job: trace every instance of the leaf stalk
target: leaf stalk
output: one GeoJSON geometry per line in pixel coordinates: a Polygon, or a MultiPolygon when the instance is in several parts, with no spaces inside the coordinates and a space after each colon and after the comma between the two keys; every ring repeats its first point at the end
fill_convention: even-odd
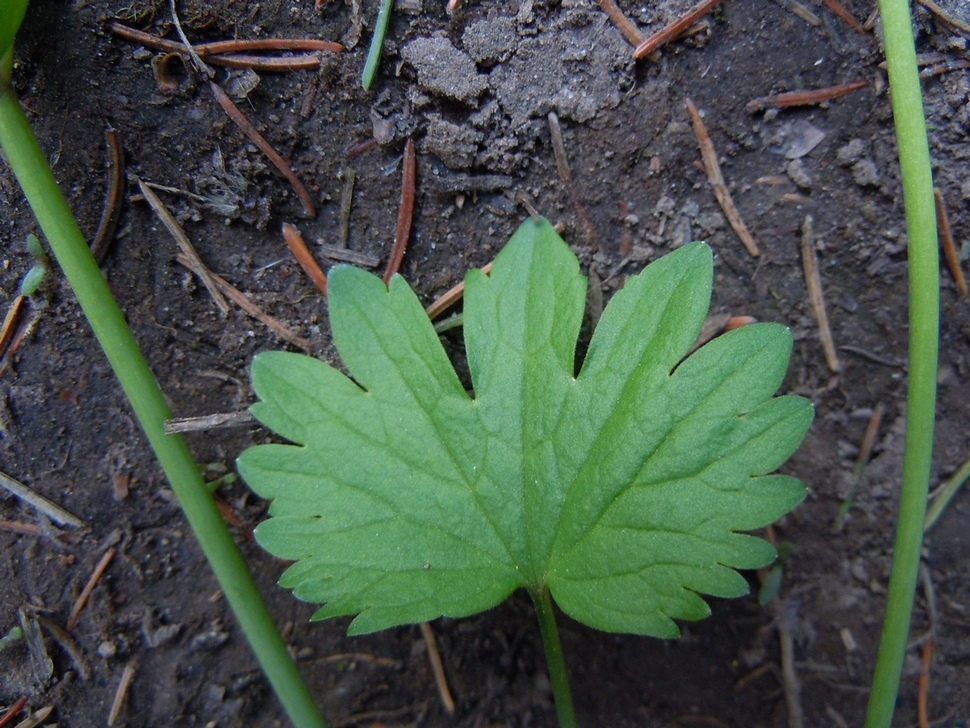
{"type": "Polygon", "coordinates": [[[935,413],[939,317],[939,266],[932,175],[909,3],[905,0],[879,0],[902,180],[908,242],[910,313],[909,372],[904,459],[895,546],[885,615],[865,723],[865,728],[887,728],[891,725],[905,652],[918,573],[931,465],[935,413]]]}
{"type": "MultiPolygon", "coordinates": [[[[8,85],[0,86],[0,145],[38,221],[134,411],[174,491],[208,561],[259,662],[294,725],[304,728],[315,728],[326,725],[284,644],[241,556],[204,483],[183,437],[164,433],[164,422],[171,414],[160,389],[118,307],[59,188],[13,91],[8,85]]],[[[9,68],[9,57],[3,61],[9,68]]]]}
{"type": "Polygon", "coordinates": [[[530,593],[536,609],[553,692],[555,705],[560,728],[576,728],[577,724],[563,651],[548,586],[530,593]]]}

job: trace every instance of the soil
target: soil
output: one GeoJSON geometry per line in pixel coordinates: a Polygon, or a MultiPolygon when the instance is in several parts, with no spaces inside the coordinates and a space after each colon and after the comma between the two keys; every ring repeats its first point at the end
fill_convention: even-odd
{"type": "MultiPolygon", "coordinates": [[[[33,2],[19,41],[14,82],[82,230],[94,235],[109,178],[104,130],[120,131],[129,175],[180,190],[162,194],[207,264],[334,361],[324,302],[291,257],[278,232],[284,220],[297,224],[310,242],[338,243],[341,193],[349,170],[356,172],[348,245],[384,263],[393,239],[400,195],[400,158],[408,135],[418,142],[418,207],[402,272],[427,303],[494,256],[525,214],[519,192],[556,223],[607,298],[648,261],[691,239],[706,239],[717,252],[713,315],[748,315],[789,325],[797,339],[785,390],[811,397],[818,412],[809,436],[784,470],[806,481],[808,500],[774,528],[774,538],[791,545],[779,594],[765,607],[754,597],[712,601],[713,617],[685,625],[677,642],[603,634],[560,618],[580,722],[589,726],[790,726],[778,635],[789,634],[806,726],[861,726],[884,606],[902,458],[907,345],[906,238],[891,112],[877,34],[857,32],[819,3],[808,3],[821,24],[809,24],[780,1],[724,2],[695,33],[661,50],[658,61],[633,61],[630,46],[590,0],[472,2],[449,17],[441,4],[411,0],[394,15],[378,78],[369,92],[359,82],[375,8],[364,7],[365,29],[355,26],[356,2],[179,2],[181,22],[192,41],[283,36],[344,40],[350,51],[325,55],[320,70],[263,74],[239,105],[302,177],[319,209],[309,220],[289,186],[226,116],[196,74],[170,64],[177,90],[163,94],[151,69],[154,54],[107,31],[110,19],[174,38],[168,3],[158,0],[33,2]],[[757,260],[746,252],[713,197],[685,109],[685,95],[701,109],[736,205],[762,250],[757,260]],[[806,292],[800,254],[801,228],[810,214],[833,335],[843,364],[839,375],[828,369],[806,292]],[[783,91],[858,81],[868,86],[822,106],[748,113],[748,100],[783,91]],[[852,473],[867,424],[877,406],[885,411],[871,461],[858,483],[852,473]],[[560,179],[550,135],[549,112],[558,114],[573,180],[572,194],[560,179]],[[854,487],[854,504],[841,530],[833,526],[841,503],[854,487]]],[[[42,626],[49,663],[32,659],[22,642],[0,651],[0,706],[26,695],[31,710],[52,704],[61,727],[104,725],[126,664],[137,665],[116,725],[267,726],[286,724],[63,277],[51,275],[35,298],[36,324],[0,380],[1,469],[85,521],[84,529],[57,528],[20,500],[0,494],[0,633],[17,625],[18,611],[63,626],[74,601],[109,545],[118,550],[70,634],[74,656],[42,626]]],[[[432,623],[458,709],[448,717],[436,693],[425,645],[417,626],[349,639],[346,620],[308,623],[313,609],[274,585],[283,567],[246,538],[266,509],[238,480],[217,491],[244,525],[232,530],[321,707],[335,726],[554,726],[555,718],[536,620],[524,594],[476,617],[432,623]]],[[[287,345],[238,310],[222,318],[204,288],[176,262],[176,246],[129,181],[121,222],[103,270],[178,417],[244,410],[253,400],[247,368],[255,352],[287,345]]],[[[965,726],[970,718],[970,494],[962,493],[926,538],[924,567],[894,726],[915,726],[922,637],[934,630],[927,709],[934,726],[965,726]]],[[[925,78],[924,91],[935,173],[959,245],[970,241],[970,74],[956,67],[925,78]]],[[[970,308],[943,270],[938,429],[931,482],[943,482],[967,458],[970,427],[970,308]]],[[[0,164],[3,251],[0,301],[6,310],[31,262],[24,241],[39,230],[7,166],[0,164]]],[[[211,479],[231,470],[235,456],[269,434],[253,425],[191,433],[188,443],[211,479]]],[[[968,38],[921,8],[915,14],[918,50],[945,61],[966,59],[968,38]]],[[[689,9],[688,1],[619,2],[645,35],[689,9]]],[[[842,4],[862,22],[874,11],[875,0],[848,0],[842,4]]],[[[968,20],[966,7],[955,0],[945,7],[968,20]]]]}

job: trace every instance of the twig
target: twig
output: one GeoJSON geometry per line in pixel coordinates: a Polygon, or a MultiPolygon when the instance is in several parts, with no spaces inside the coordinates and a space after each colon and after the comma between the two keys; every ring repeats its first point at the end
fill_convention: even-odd
{"type": "Polygon", "coordinates": [[[428,622],[422,622],[420,626],[421,632],[427,647],[428,654],[437,688],[444,708],[448,715],[453,715],[455,711],[455,703],[448,685],[442,661],[437,645],[435,636],[428,622]]]}
{"type": "Polygon", "coordinates": [[[416,185],[416,155],[414,142],[412,138],[408,138],[404,152],[402,190],[398,221],[394,241],[383,279],[386,285],[392,277],[399,270],[406,248],[413,218],[415,189],[416,185]]]}
{"type": "Polygon", "coordinates": [[[324,51],[340,53],[345,49],[340,43],[315,39],[266,38],[264,39],[239,39],[206,43],[196,45],[195,49],[200,56],[207,57],[218,55],[235,54],[258,51],[298,51],[319,52],[324,51]]]}
{"type": "Polygon", "coordinates": [[[817,257],[813,242],[813,221],[811,215],[806,215],[803,225],[801,247],[803,266],[809,298],[818,326],[822,345],[828,367],[834,373],[841,372],[841,367],[830,330],[818,266],[817,257]]]}
{"type": "MultiPolygon", "coordinates": [[[[338,43],[314,39],[268,38],[264,39],[240,39],[199,44],[194,46],[194,50],[198,56],[216,65],[232,65],[235,59],[242,57],[257,58],[253,56],[240,56],[243,54],[262,51],[285,52],[297,51],[314,52],[343,52],[343,46],[338,43]]],[[[184,56],[188,55],[188,49],[184,44],[166,39],[130,27],[118,22],[112,22],[109,27],[112,33],[118,36],[156,50],[174,53],[184,56]]],[[[314,58],[318,67],[320,62],[319,56],[260,58],[261,62],[269,60],[279,61],[292,60],[299,58],[314,58]]],[[[285,70],[274,67],[265,70],[285,70]]]]}
{"type": "Polygon", "coordinates": [[[320,56],[315,54],[307,54],[284,57],[266,57],[243,54],[229,54],[209,57],[212,62],[227,68],[244,69],[250,69],[255,71],[280,72],[317,69],[320,65],[320,56]]]}
{"type": "Polygon", "coordinates": [[[959,257],[955,247],[947,212],[942,194],[939,188],[934,188],[934,193],[939,234],[940,244],[943,250],[944,256],[951,274],[956,284],[961,296],[968,296],[968,286],[960,265],[959,257]]]}
{"type": "Polygon", "coordinates": [[[948,59],[943,62],[923,69],[919,74],[921,79],[929,78],[934,76],[938,76],[950,71],[959,70],[970,68],[970,59],[948,59]]]}
{"type": "Polygon", "coordinates": [[[66,625],[67,632],[72,631],[77,623],[80,613],[86,604],[94,588],[109,564],[115,553],[115,548],[112,547],[107,550],[99,561],[86,584],[74,604],[69,615],[66,625]]]}
{"type": "Polygon", "coordinates": [[[17,724],[14,728],[34,728],[44,722],[50,715],[53,711],[54,705],[49,705],[38,710],[31,716],[17,724]]]}
{"type": "MultiPolygon", "coordinates": [[[[309,341],[297,335],[277,319],[264,312],[254,304],[241,292],[217,274],[208,271],[214,283],[224,295],[249,315],[263,323],[286,341],[310,353],[311,347],[309,341]]],[[[177,257],[179,263],[192,270],[191,264],[181,252],[177,257]]]]}
{"type": "Polygon", "coordinates": [[[79,678],[85,682],[91,678],[91,672],[80,647],[67,631],[51,620],[41,615],[37,615],[38,622],[51,636],[69,656],[77,669],[79,678]]]}
{"type": "Polygon", "coordinates": [[[137,656],[132,656],[127,662],[124,669],[112,703],[107,720],[107,724],[108,728],[112,728],[120,713],[124,701],[131,683],[134,677],[137,666],[137,656]]]}
{"type": "Polygon", "coordinates": [[[327,281],[326,276],[310,252],[298,229],[285,221],[282,225],[282,234],[287,245],[301,267],[325,298],[327,295],[327,281]]]}
{"type": "Polygon", "coordinates": [[[794,650],[794,642],[790,622],[790,615],[782,612],[789,612],[790,606],[783,603],[776,618],[776,628],[778,632],[783,683],[788,711],[788,722],[789,728],[804,728],[804,716],[801,701],[801,690],[795,667],[794,650]]]}
{"type": "Polygon", "coordinates": [[[217,428],[247,425],[255,421],[253,417],[247,410],[238,412],[224,413],[195,417],[169,419],[164,422],[164,429],[166,434],[202,431],[217,428]]]}
{"type": "Polygon", "coordinates": [[[943,21],[965,34],[970,34],[970,25],[955,17],[946,11],[932,0],[915,0],[921,5],[939,17],[943,21]]]}
{"type": "Polygon", "coordinates": [[[269,143],[253,126],[220,86],[214,82],[210,81],[210,87],[219,104],[233,121],[270,160],[273,164],[290,183],[302,203],[307,217],[315,217],[315,207],[309,194],[299,179],[287,163],[275,150],[269,143]]]}
{"type": "Polygon", "coordinates": [[[857,21],[837,0],[823,0],[824,4],[836,15],[848,24],[855,30],[864,35],[866,31],[862,24],[857,21]]]}
{"type": "MultiPolygon", "coordinates": [[[[435,319],[444,311],[461,299],[463,295],[465,284],[463,280],[440,296],[426,308],[426,313],[431,320],[435,319]]],[[[490,262],[480,269],[483,273],[488,274],[492,268],[493,262],[490,262]]]]}
{"type": "Polygon", "coordinates": [[[0,472],[0,486],[43,513],[51,520],[58,524],[80,528],[87,527],[84,522],[42,496],[36,493],[20,482],[5,473],[0,472]]]}
{"type": "Polygon", "coordinates": [[[402,662],[397,659],[377,656],[366,653],[354,652],[349,653],[336,653],[308,660],[308,662],[319,663],[349,662],[360,661],[382,667],[386,667],[397,668],[401,667],[402,662]]]}
{"type": "Polygon", "coordinates": [[[117,129],[109,128],[105,134],[107,143],[111,156],[111,177],[106,192],[105,201],[100,221],[91,246],[91,252],[98,264],[102,264],[112,241],[116,230],[121,211],[123,201],[125,170],[124,154],[117,129]]]}
{"type": "Polygon", "coordinates": [[[350,263],[361,267],[372,268],[376,268],[380,263],[380,259],[376,257],[358,251],[327,244],[321,240],[317,240],[317,245],[320,255],[330,260],[350,263]]]}
{"type": "Polygon", "coordinates": [[[0,531],[4,531],[12,533],[16,533],[24,535],[41,536],[45,535],[44,529],[36,524],[17,521],[0,520],[0,531]]]}
{"type": "Polygon", "coordinates": [[[859,451],[854,468],[853,473],[856,478],[860,478],[870,457],[885,409],[883,403],[879,402],[874,409],[867,426],[859,451]]]}
{"type": "Polygon", "coordinates": [[[561,128],[557,114],[549,111],[548,118],[550,132],[557,169],[561,181],[566,188],[575,211],[587,235],[587,243],[598,249],[598,238],[595,230],[576,191],[573,181],[563,140],[561,128]]]}
{"type": "Polygon", "coordinates": [[[921,667],[918,681],[917,710],[918,724],[919,728],[928,728],[929,724],[928,709],[929,674],[934,648],[934,640],[931,638],[925,641],[923,646],[921,660],[921,667]]]}
{"type": "Polygon", "coordinates": [[[813,89],[788,92],[753,99],[745,105],[745,110],[749,112],[755,112],[771,108],[784,108],[819,104],[843,96],[868,85],[867,81],[860,80],[854,82],[818,89],[813,89]]]}
{"type": "Polygon", "coordinates": [[[27,703],[27,696],[23,696],[10,706],[6,713],[2,716],[0,716],[0,728],[2,728],[12,721],[15,716],[22,710],[27,703]]]}
{"type": "Polygon", "coordinates": [[[686,105],[699,146],[706,173],[715,195],[731,226],[739,237],[751,256],[758,257],[760,253],[756,242],[739,214],[723,178],[714,148],[701,116],[697,108],[689,98],[686,98],[686,105]]]}
{"type": "Polygon", "coordinates": [[[634,51],[634,58],[641,59],[657,50],[680,35],[698,20],[709,12],[718,4],[721,0],[702,0],[698,5],[641,43],[634,51]]]}
{"type": "Polygon", "coordinates": [[[177,243],[182,255],[187,259],[186,267],[198,276],[223,315],[228,314],[229,306],[213,280],[212,275],[204,264],[182,228],[151,188],[144,184],[138,176],[133,176],[145,199],[177,243]]]}
{"type": "Polygon", "coordinates": [[[628,42],[635,48],[639,47],[643,41],[642,35],[636,26],[619,8],[613,0],[598,0],[599,7],[607,14],[610,20],[628,42]]]}
{"type": "Polygon", "coordinates": [[[354,184],[356,175],[354,169],[350,168],[345,168],[340,171],[344,181],[344,183],[341,194],[341,198],[339,214],[339,226],[338,245],[342,248],[347,248],[349,239],[349,232],[350,216],[353,199],[354,184]]]}
{"type": "Polygon", "coordinates": [[[796,0],[776,0],[776,3],[782,6],[790,12],[814,27],[821,26],[821,20],[807,7],[796,0]]]}
{"type": "Polygon", "coordinates": [[[860,347],[849,345],[842,345],[838,348],[842,350],[859,355],[875,363],[886,366],[901,368],[905,369],[907,365],[906,361],[890,359],[860,347]]]}

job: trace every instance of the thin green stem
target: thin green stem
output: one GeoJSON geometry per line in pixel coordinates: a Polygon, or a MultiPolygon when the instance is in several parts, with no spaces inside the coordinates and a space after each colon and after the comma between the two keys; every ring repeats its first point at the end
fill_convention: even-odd
{"type": "Polygon", "coordinates": [[[550,595],[548,588],[544,586],[541,590],[531,593],[538,617],[560,728],[576,728],[577,724],[568,680],[568,676],[550,595]]]}
{"type": "Polygon", "coordinates": [[[908,241],[910,311],[909,376],[903,475],[896,537],[885,617],[865,724],[866,728],[888,728],[891,724],[906,646],[918,573],[932,454],[935,412],[939,313],[939,272],[935,210],[930,160],[908,0],[879,0],[902,179],[908,241]]]}
{"type": "Polygon", "coordinates": [[[378,16],[362,75],[362,86],[364,90],[369,90],[377,71],[381,59],[384,42],[393,6],[393,0],[381,0],[378,16]]]}
{"type": "Polygon", "coordinates": [[[288,652],[226,526],[202,480],[194,460],[181,436],[164,434],[163,424],[171,416],[162,394],[63,197],[12,90],[0,87],[0,144],[45,235],[117,377],[169,481],[225,595],[274,690],[293,723],[301,728],[326,725],[288,652]]]}

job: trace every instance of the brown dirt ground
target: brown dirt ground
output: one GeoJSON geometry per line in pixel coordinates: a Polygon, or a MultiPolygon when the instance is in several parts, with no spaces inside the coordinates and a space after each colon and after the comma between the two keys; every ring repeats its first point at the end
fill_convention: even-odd
{"type": "MultiPolygon", "coordinates": [[[[601,278],[606,298],[644,263],[686,239],[705,238],[717,252],[713,314],[745,314],[790,325],[797,340],[786,388],[813,398],[818,416],[801,450],[784,468],[807,482],[810,497],[774,531],[793,546],[779,599],[765,609],[753,598],[713,602],[713,615],[673,642],[605,635],[561,620],[580,720],[590,726],[783,726],[789,723],[779,664],[779,622],[792,633],[806,726],[861,725],[884,602],[900,468],[907,326],[905,234],[889,102],[878,43],[810,1],[822,24],[814,27],[771,0],[723,3],[700,32],[665,49],[659,63],[632,61],[622,39],[587,0],[473,3],[450,19],[439,3],[412,3],[394,18],[381,74],[370,93],[358,88],[369,31],[352,51],[326,58],[321,71],[266,74],[241,106],[292,163],[320,205],[315,220],[302,220],[296,197],[224,115],[195,75],[180,72],[175,95],[158,92],[149,53],[105,30],[110,18],[173,37],[166,3],[159,0],[33,2],[18,47],[15,83],[83,230],[94,233],[107,181],[104,129],[119,129],[131,173],[205,197],[165,195],[207,264],[314,343],[315,352],[332,360],[325,305],[288,254],[278,233],[281,221],[297,222],[308,239],[336,243],[343,168],[357,172],[349,247],[385,259],[398,213],[401,144],[409,132],[419,140],[417,218],[402,272],[427,302],[494,255],[524,214],[513,198],[524,190],[601,278]],[[683,103],[686,94],[702,109],[735,201],[764,253],[752,260],[726,224],[702,171],[683,103]],[[806,294],[799,251],[800,226],[811,214],[834,340],[877,356],[841,350],[842,375],[827,370],[806,294]],[[867,88],[820,107],[751,114],[743,107],[753,96],[858,80],[867,88]],[[870,413],[884,406],[883,426],[845,528],[832,528],[870,413]],[[596,234],[593,240],[557,174],[546,113],[559,113],[578,198],[596,234]],[[509,174],[509,188],[455,194],[456,174],[509,174]],[[441,75],[426,50],[445,47],[447,38],[457,60],[441,75]],[[345,150],[374,134],[383,144],[350,159],[345,150]]],[[[63,625],[74,600],[108,545],[119,548],[71,636],[89,675],[45,632],[53,673],[32,666],[22,645],[0,651],[0,706],[27,695],[32,710],[50,704],[61,727],[104,725],[125,664],[134,656],[138,666],[119,725],[261,726],[285,723],[64,280],[55,275],[43,286],[35,328],[0,380],[1,468],[86,521],[87,529],[58,531],[17,499],[0,495],[0,521],[39,525],[40,536],[0,531],[0,633],[15,625],[19,609],[63,625]]],[[[312,609],[273,585],[282,568],[236,530],[239,544],[325,713],[336,725],[553,726],[555,719],[534,615],[523,595],[477,617],[433,624],[459,710],[448,718],[437,698],[423,642],[416,626],[351,640],[344,620],[309,624],[312,609]]],[[[247,367],[255,352],[284,345],[269,330],[237,312],[222,320],[204,289],[175,262],[175,245],[128,184],[123,220],[103,270],[178,417],[241,410],[253,401],[247,367]]],[[[928,711],[936,726],[965,726],[970,718],[970,495],[962,494],[925,542],[925,566],[936,598],[933,618],[925,589],[917,598],[911,639],[935,629],[928,711]]],[[[179,3],[184,27],[193,40],[290,36],[353,40],[352,8],[337,2],[193,2],[179,3]]],[[[936,180],[947,201],[958,244],[970,239],[969,71],[957,69],[924,80],[936,180]]],[[[939,415],[932,482],[951,475],[969,454],[970,309],[943,272],[939,415]]],[[[30,264],[23,240],[38,229],[8,169],[0,163],[3,252],[0,300],[5,310],[30,264]]],[[[256,427],[190,434],[197,460],[229,467],[241,449],[268,436],[256,427]]],[[[966,57],[967,38],[920,9],[918,50],[952,60],[966,57]]],[[[687,10],[686,0],[619,1],[645,32],[687,10]]],[[[919,649],[909,651],[894,726],[915,725],[919,649]]],[[[219,491],[246,524],[258,523],[266,508],[238,482],[219,491]]],[[[847,0],[846,8],[863,21],[875,0],[847,0]]]]}

